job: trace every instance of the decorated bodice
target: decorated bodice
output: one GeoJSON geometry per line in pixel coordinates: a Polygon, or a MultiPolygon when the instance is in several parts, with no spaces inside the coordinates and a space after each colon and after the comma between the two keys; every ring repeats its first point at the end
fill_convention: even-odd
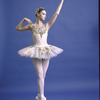
{"type": "Polygon", "coordinates": [[[43,46],[47,45],[47,41],[48,31],[47,32],[46,27],[44,23],[41,27],[39,27],[33,24],[33,27],[32,38],[34,42],[34,45],[37,46],[43,46]]]}

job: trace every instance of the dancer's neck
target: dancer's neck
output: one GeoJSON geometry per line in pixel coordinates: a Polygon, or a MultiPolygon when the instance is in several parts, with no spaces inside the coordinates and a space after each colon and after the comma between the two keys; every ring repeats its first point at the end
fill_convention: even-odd
{"type": "Polygon", "coordinates": [[[38,26],[42,26],[43,25],[42,20],[41,20],[37,18],[36,23],[34,23],[38,26]]]}

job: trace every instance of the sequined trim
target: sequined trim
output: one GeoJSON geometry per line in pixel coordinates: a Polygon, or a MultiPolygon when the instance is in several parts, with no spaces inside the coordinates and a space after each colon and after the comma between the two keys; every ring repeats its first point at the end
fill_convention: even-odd
{"type": "Polygon", "coordinates": [[[42,47],[44,48],[40,47],[35,47],[35,51],[36,51],[40,54],[38,55],[43,55],[44,54],[49,55],[51,52],[51,48],[56,49],[52,46],[47,46],[49,47],[42,47]]]}
{"type": "Polygon", "coordinates": [[[42,35],[46,33],[46,27],[43,23],[43,26],[39,27],[33,24],[33,28],[36,34],[40,34],[40,35],[42,39],[42,35]]]}

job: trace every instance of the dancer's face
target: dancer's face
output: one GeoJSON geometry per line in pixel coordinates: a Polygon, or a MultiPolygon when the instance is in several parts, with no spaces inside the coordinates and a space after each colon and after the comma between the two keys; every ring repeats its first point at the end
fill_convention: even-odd
{"type": "Polygon", "coordinates": [[[46,18],[46,11],[44,10],[42,10],[39,15],[40,20],[45,20],[46,18]]]}

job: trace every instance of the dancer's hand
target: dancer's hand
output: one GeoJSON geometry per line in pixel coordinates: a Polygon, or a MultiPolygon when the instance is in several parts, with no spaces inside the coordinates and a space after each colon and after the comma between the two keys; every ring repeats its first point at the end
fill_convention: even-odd
{"type": "Polygon", "coordinates": [[[62,3],[64,0],[61,0],[62,3]]]}
{"type": "Polygon", "coordinates": [[[30,24],[32,24],[32,21],[29,19],[28,18],[24,18],[24,20],[28,22],[30,24]]]}

